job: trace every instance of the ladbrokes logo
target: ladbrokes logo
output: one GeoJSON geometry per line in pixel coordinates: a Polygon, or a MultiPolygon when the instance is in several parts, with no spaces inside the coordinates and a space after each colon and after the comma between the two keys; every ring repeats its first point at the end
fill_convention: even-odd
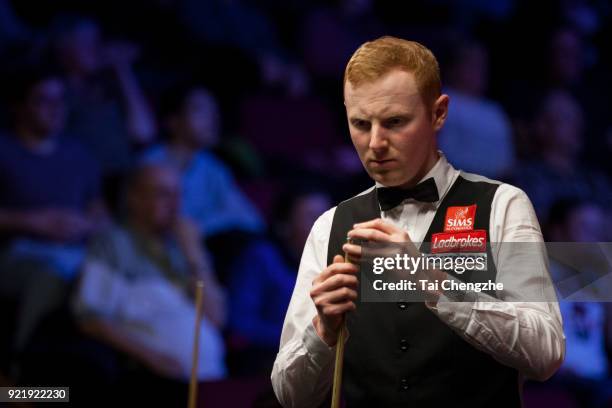
{"type": "Polygon", "coordinates": [[[446,214],[444,228],[444,232],[455,232],[470,231],[474,229],[474,223],[476,207],[476,204],[468,206],[457,206],[448,208],[446,214]]]}
{"type": "Polygon", "coordinates": [[[462,252],[486,252],[486,230],[474,230],[476,231],[457,233],[438,233],[432,235],[432,242],[431,253],[462,252]]]}

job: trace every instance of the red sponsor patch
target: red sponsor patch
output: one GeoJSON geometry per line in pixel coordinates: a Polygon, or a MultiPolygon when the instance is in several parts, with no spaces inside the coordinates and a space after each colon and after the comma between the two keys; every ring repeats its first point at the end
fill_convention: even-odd
{"type": "Polygon", "coordinates": [[[431,253],[462,252],[486,252],[486,248],[487,234],[486,230],[475,230],[470,232],[450,233],[437,233],[432,235],[431,248],[431,253]]]}
{"type": "Polygon", "coordinates": [[[474,229],[475,215],[477,205],[475,204],[467,206],[457,206],[449,207],[447,210],[444,223],[444,232],[453,232],[470,231],[474,229]]]}

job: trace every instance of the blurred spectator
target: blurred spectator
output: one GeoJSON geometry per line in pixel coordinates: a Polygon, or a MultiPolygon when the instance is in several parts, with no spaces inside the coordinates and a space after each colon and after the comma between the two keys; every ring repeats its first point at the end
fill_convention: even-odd
{"type": "MultiPolygon", "coordinates": [[[[606,159],[612,152],[612,148],[606,142],[606,133],[612,128],[608,112],[608,107],[612,102],[609,91],[612,85],[608,69],[603,69],[597,63],[601,57],[588,38],[575,29],[568,27],[559,27],[552,34],[550,39],[548,61],[548,85],[569,91],[576,99],[584,111],[584,134],[586,135],[583,152],[587,157],[596,159],[595,166],[602,168],[611,168],[606,159]]],[[[575,7],[581,8],[580,2],[576,2],[575,7]]],[[[571,9],[567,3],[566,8],[571,9]]]]}
{"type": "Polygon", "coordinates": [[[63,80],[52,70],[43,67],[24,70],[13,78],[11,97],[13,112],[13,128],[0,136],[0,292],[3,296],[19,300],[18,327],[14,337],[15,347],[21,349],[38,322],[64,300],[65,285],[74,278],[84,256],[84,240],[99,227],[105,216],[99,193],[99,173],[95,162],[86,151],[73,140],[64,138],[65,106],[65,88],[63,80]]]}
{"type": "Polygon", "coordinates": [[[229,290],[230,294],[230,329],[235,341],[240,339],[239,354],[236,370],[241,373],[248,371],[268,371],[276,354],[286,308],[292,293],[302,251],[311,228],[318,217],[331,206],[331,198],[320,188],[293,188],[279,197],[275,213],[275,227],[270,241],[257,241],[247,247],[233,263],[230,270],[229,290]]]}
{"type": "MultiPolygon", "coordinates": [[[[538,104],[543,95],[549,93],[551,89],[557,89],[569,93],[580,105],[584,118],[583,123],[584,147],[581,152],[582,157],[586,158],[594,168],[610,169],[611,162],[605,159],[610,155],[612,145],[606,144],[606,133],[611,127],[608,111],[608,107],[612,102],[611,93],[612,79],[609,74],[609,54],[601,46],[597,47],[597,37],[586,35],[570,25],[560,24],[554,19],[549,22],[550,26],[528,16],[533,16],[536,7],[545,7],[548,13],[548,7],[545,2],[527,6],[526,2],[522,8],[526,19],[514,22],[514,26],[523,26],[525,38],[514,38],[505,46],[500,44],[498,67],[495,71],[496,85],[506,88],[502,95],[506,108],[511,115],[515,129],[518,154],[525,158],[539,149],[533,143],[527,129],[528,124],[539,111],[538,104]],[[543,35],[533,34],[540,29],[543,35]],[[520,53],[521,58],[511,57],[520,53]]],[[[551,10],[551,13],[566,13],[575,6],[581,9],[580,1],[571,1],[559,3],[561,10],[551,10]]],[[[602,32],[600,42],[610,36],[602,32]]]]}
{"type": "Polygon", "coordinates": [[[200,243],[199,231],[192,223],[179,217],[180,178],[175,169],[161,165],[145,165],[132,174],[127,187],[127,218],[123,227],[115,227],[96,237],[87,256],[77,297],[76,308],[83,330],[140,362],[160,376],[185,380],[190,378],[196,311],[191,298],[193,293],[195,280],[202,280],[204,284],[198,375],[198,379],[218,379],[225,376],[224,351],[220,330],[225,321],[225,295],[218,283],[200,243]]]}
{"type": "Polygon", "coordinates": [[[297,63],[289,61],[281,56],[274,54],[267,54],[260,57],[258,61],[263,85],[272,91],[280,91],[280,93],[295,98],[301,97],[307,95],[310,90],[310,80],[305,71],[304,67],[297,63]]]}
{"type": "Polygon", "coordinates": [[[488,58],[487,51],[481,44],[473,42],[465,42],[453,48],[453,53],[446,76],[448,87],[445,91],[450,97],[451,101],[448,116],[443,129],[439,136],[439,144],[441,149],[456,167],[466,171],[482,174],[492,178],[503,178],[508,175],[514,165],[515,159],[511,128],[508,118],[500,105],[484,97],[488,84],[488,58]]]}
{"type": "Polygon", "coordinates": [[[313,224],[326,210],[332,207],[332,201],[330,195],[321,185],[321,181],[315,185],[295,182],[289,182],[285,192],[278,197],[276,206],[274,226],[275,238],[283,249],[287,262],[296,273],[303,249],[313,224]]]}
{"type": "Polygon", "coordinates": [[[579,156],[583,143],[583,113],[579,104],[566,91],[554,90],[548,93],[542,102],[533,125],[533,133],[538,146],[538,155],[533,159],[517,166],[515,183],[526,191],[532,201],[540,219],[545,219],[551,204],[556,200],[565,196],[574,196],[584,199],[591,199],[606,207],[612,204],[612,189],[609,179],[603,174],[591,169],[579,161],[579,156]]]}
{"type": "Polygon", "coordinates": [[[77,17],[59,18],[56,23],[55,44],[58,59],[66,73],[68,80],[69,117],[67,131],[86,145],[98,158],[105,174],[124,171],[130,163],[131,146],[135,144],[145,144],[152,140],[156,131],[155,120],[136,78],[132,66],[139,54],[139,48],[133,44],[122,42],[103,42],[98,24],[93,20],[77,17]]]}
{"type": "Polygon", "coordinates": [[[555,202],[551,208],[546,228],[546,239],[555,242],[601,242],[611,240],[610,231],[606,223],[606,215],[601,207],[594,202],[578,198],[571,198],[563,197],[555,202]]]}
{"type": "Polygon", "coordinates": [[[574,86],[582,81],[586,63],[585,58],[586,56],[582,39],[577,32],[569,28],[561,27],[554,32],[550,40],[549,58],[550,79],[552,85],[570,87],[574,86]]]}
{"type": "Polygon", "coordinates": [[[234,230],[253,232],[261,232],[264,226],[258,212],[238,188],[228,168],[209,150],[218,143],[220,135],[220,114],[214,97],[205,88],[194,86],[186,86],[175,89],[166,96],[163,105],[162,113],[169,135],[169,141],[152,147],[143,153],[143,162],[162,162],[169,163],[177,167],[181,173],[183,189],[182,213],[196,221],[201,232],[209,236],[234,230]]]}
{"type": "MultiPolygon", "coordinates": [[[[612,337],[606,335],[607,328],[612,326],[612,309],[604,303],[593,301],[578,301],[560,300],[560,306],[566,338],[566,353],[564,362],[560,370],[552,380],[573,391],[585,407],[601,407],[612,395],[608,350],[612,350],[612,337]]],[[[606,238],[606,219],[603,210],[595,203],[574,198],[565,198],[556,202],[551,209],[547,231],[547,239],[556,242],[603,242],[606,238]]],[[[558,282],[567,278],[568,272],[564,270],[564,266],[556,262],[551,262],[551,272],[553,281],[558,282]]],[[[587,295],[591,287],[584,285],[580,291],[586,299],[596,299],[595,294],[587,295]]]]}

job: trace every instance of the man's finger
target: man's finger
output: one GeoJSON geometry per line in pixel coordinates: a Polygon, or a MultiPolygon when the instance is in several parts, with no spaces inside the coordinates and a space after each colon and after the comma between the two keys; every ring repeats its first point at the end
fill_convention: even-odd
{"type": "Polygon", "coordinates": [[[391,237],[389,234],[379,231],[381,230],[370,228],[360,228],[349,231],[348,236],[353,239],[362,239],[374,242],[391,242],[391,237]]]}
{"type": "MultiPolygon", "coordinates": [[[[357,265],[348,262],[344,262],[344,258],[339,257],[342,258],[342,262],[337,262],[330,265],[327,268],[314,278],[313,285],[319,282],[323,282],[331,276],[335,274],[356,274],[359,269],[357,265]]],[[[337,255],[334,259],[336,259],[337,255]]]]}
{"type": "Polygon", "coordinates": [[[355,301],[358,296],[356,290],[346,287],[341,287],[331,291],[325,292],[318,295],[314,301],[316,306],[323,307],[328,305],[333,304],[343,303],[347,301],[355,301]]]}
{"type": "Polygon", "coordinates": [[[328,305],[323,308],[323,313],[328,316],[340,316],[348,312],[356,310],[356,306],[354,302],[350,301],[338,304],[334,304],[328,305]]]}
{"type": "Polygon", "coordinates": [[[312,293],[316,296],[321,293],[330,292],[343,287],[355,289],[358,287],[359,279],[354,275],[343,274],[339,274],[331,277],[325,281],[321,282],[317,286],[313,288],[312,293]]]}
{"type": "Polygon", "coordinates": [[[343,249],[344,251],[347,255],[350,262],[358,262],[361,258],[362,253],[362,249],[361,245],[349,244],[348,243],[343,245],[343,249]]]}
{"type": "Polygon", "coordinates": [[[361,223],[354,224],[353,228],[356,229],[367,228],[371,228],[376,229],[388,234],[392,234],[398,232],[398,228],[380,218],[377,218],[372,220],[361,223]]]}

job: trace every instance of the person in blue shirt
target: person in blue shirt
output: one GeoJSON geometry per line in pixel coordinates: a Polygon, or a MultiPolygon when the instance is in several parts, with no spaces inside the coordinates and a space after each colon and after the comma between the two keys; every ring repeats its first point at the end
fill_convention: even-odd
{"type": "Polygon", "coordinates": [[[214,96],[204,88],[195,86],[186,86],[174,89],[165,96],[161,113],[169,135],[169,140],[154,146],[144,152],[141,160],[145,162],[165,162],[173,164],[181,170],[183,193],[182,213],[197,222],[202,232],[209,236],[233,230],[252,232],[263,232],[264,224],[258,212],[246,196],[241,192],[228,168],[210,150],[219,141],[219,110],[214,96]]]}
{"type": "Polygon", "coordinates": [[[86,150],[73,140],[63,137],[66,113],[64,80],[50,67],[27,67],[15,76],[10,91],[14,119],[12,128],[0,134],[0,296],[6,299],[13,299],[18,305],[17,328],[13,339],[16,350],[22,348],[37,325],[46,315],[64,301],[66,289],[75,278],[84,255],[85,243],[88,237],[105,223],[106,214],[100,195],[99,167],[86,150]]]}
{"type": "Polygon", "coordinates": [[[182,191],[181,214],[195,222],[212,255],[213,261],[221,282],[225,283],[230,261],[253,241],[259,239],[265,229],[265,225],[258,211],[237,185],[228,167],[216,157],[212,150],[219,140],[220,130],[220,114],[214,96],[205,88],[195,85],[189,84],[173,88],[163,96],[161,107],[161,116],[168,134],[168,140],[145,150],[140,158],[143,163],[162,163],[172,165],[179,169],[181,175],[182,191]]]}
{"type": "Polygon", "coordinates": [[[314,221],[329,207],[332,200],[323,188],[290,183],[290,188],[279,196],[274,210],[275,220],[269,239],[254,241],[231,263],[228,282],[230,314],[229,319],[230,337],[235,346],[232,360],[238,363],[231,368],[241,374],[247,371],[269,370],[277,351],[279,338],[282,328],[285,312],[292,294],[302,250],[314,221]]]}

